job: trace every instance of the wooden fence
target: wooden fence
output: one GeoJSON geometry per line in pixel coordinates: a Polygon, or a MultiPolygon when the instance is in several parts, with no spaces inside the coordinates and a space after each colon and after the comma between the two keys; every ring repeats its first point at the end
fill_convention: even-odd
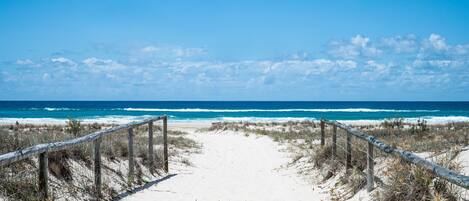
{"type": "Polygon", "coordinates": [[[10,164],[20,160],[38,155],[39,164],[38,175],[39,198],[42,200],[46,200],[49,198],[47,180],[48,182],[48,160],[47,156],[48,152],[52,152],[69,149],[76,145],[89,142],[93,142],[94,148],[94,193],[98,200],[101,196],[101,156],[100,145],[103,137],[124,129],[128,129],[128,159],[129,163],[128,180],[128,184],[131,185],[134,177],[134,149],[133,140],[134,136],[133,132],[133,128],[141,125],[148,124],[149,128],[148,139],[149,163],[150,171],[154,164],[153,137],[153,122],[163,120],[163,156],[164,170],[168,173],[168,156],[167,133],[167,116],[161,116],[159,117],[153,118],[127,124],[99,131],[80,137],[65,141],[41,144],[19,150],[1,155],[0,156],[0,166],[2,166],[10,164]]]}
{"type": "Polygon", "coordinates": [[[336,121],[332,121],[323,119],[320,123],[321,133],[321,146],[325,146],[325,124],[332,126],[332,157],[336,158],[337,134],[337,127],[346,131],[346,150],[345,165],[348,170],[352,167],[352,150],[351,136],[355,137],[367,143],[367,166],[366,170],[367,180],[367,190],[372,191],[374,187],[374,162],[373,149],[374,147],[387,154],[395,155],[408,162],[423,168],[433,173],[438,177],[446,180],[451,183],[469,190],[469,176],[462,175],[432,162],[424,159],[411,152],[390,146],[367,134],[359,130],[336,121]]]}

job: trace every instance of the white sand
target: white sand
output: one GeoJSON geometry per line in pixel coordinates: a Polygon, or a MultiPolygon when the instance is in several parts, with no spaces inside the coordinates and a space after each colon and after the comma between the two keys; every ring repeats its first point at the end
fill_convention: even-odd
{"type": "MultiPolygon", "coordinates": [[[[325,195],[314,191],[311,185],[298,175],[295,170],[285,168],[285,165],[292,160],[287,153],[279,151],[279,145],[267,137],[260,137],[252,135],[248,137],[242,134],[229,131],[217,134],[212,132],[196,133],[194,129],[203,125],[185,124],[177,126],[183,130],[191,132],[188,136],[203,144],[202,153],[193,155],[190,159],[192,166],[186,166],[170,164],[170,172],[177,175],[123,199],[126,200],[201,200],[205,201],[216,200],[238,200],[242,201],[253,200],[326,200],[325,195]]],[[[173,130],[175,125],[170,125],[173,130]]]]}
{"type": "Polygon", "coordinates": [[[465,147],[462,152],[459,153],[456,159],[460,164],[462,166],[462,170],[461,170],[464,175],[469,175],[469,147],[465,147]]]}

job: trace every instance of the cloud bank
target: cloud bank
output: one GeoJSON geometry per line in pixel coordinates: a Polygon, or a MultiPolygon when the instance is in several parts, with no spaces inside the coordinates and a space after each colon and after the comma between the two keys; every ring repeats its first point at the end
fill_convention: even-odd
{"type": "Polygon", "coordinates": [[[226,61],[210,56],[208,48],[148,45],[127,48],[117,51],[107,50],[99,55],[62,55],[38,59],[20,58],[12,62],[6,62],[7,67],[1,70],[2,99],[29,99],[28,97],[67,99],[119,99],[148,100],[403,100],[469,100],[469,44],[448,44],[443,36],[435,33],[422,38],[411,34],[372,39],[364,35],[356,35],[349,38],[328,43],[322,54],[316,55],[309,52],[296,53],[281,59],[244,60],[226,61]]]}

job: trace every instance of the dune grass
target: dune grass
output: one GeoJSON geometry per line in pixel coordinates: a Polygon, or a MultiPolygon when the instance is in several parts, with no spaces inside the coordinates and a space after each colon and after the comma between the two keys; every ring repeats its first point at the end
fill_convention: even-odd
{"type": "MultiPolygon", "coordinates": [[[[398,118],[385,121],[380,125],[372,125],[354,126],[375,137],[395,147],[414,152],[430,152],[436,155],[452,150],[453,154],[448,154],[445,160],[438,159],[434,162],[456,171],[462,170],[454,159],[461,147],[469,146],[469,123],[452,123],[437,125],[428,125],[426,121],[420,120],[415,123],[405,123],[402,119],[398,118]]],[[[302,122],[263,122],[259,123],[245,122],[223,122],[215,123],[208,129],[214,131],[233,130],[247,133],[270,136],[274,141],[290,143],[301,150],[309,150],[311,160],[304,160],[310,163],[316,168],[321,170],[324,181],[338,175],[344,167],[345,151],[337,148],[336,160],[331,160],[332,148],[330,141],[330,130],[326,130],[326,146],[317,146],[320,138],[320,129],[317,122],[304,121],[302,122]]],[[[379,176],[384,178],[377,178],[383,186],[376,193],[377,200],[457,200],[461,198],[455,186],[441,179],[436,178],[432,173],[376,150],[374,160],[387,163],[387,171],[379,176]]],[[[348,176],[339,176],[338,185],[348,185],[347,196],[342,195],[336,199],[343,200],[349,198],[364,187],[366,183],[364,171],[366,167],[366,142],[352,138],[352,168],[348,176]]],[[[341,143],[339,138],[346,136],[338,129],[338,143],[341,143]]]]}
{"type": "MultiPolygon", "coordinates": [[[[84,143],[67,150],[48,153],[50,189],[53,199],[74,200],[80,200],[92,197],[93,175],[92,176],[93,152],[92,143],[84,143]],[[85,198],[77,199],[75,193],[85,196],[85,198]]],[[[21,124],[0,126],[0,154],[6,153],[42,143],[61,141],[88,134],[106,128],[112,127],[117,125],[95,124],[83,124],[75,120],[69,120],[66,125],[39,125],[21,124]]],[[[128,154],[127,130],[122,130],[103,138],[101,145],[103,176],[116,181],[119,185],[114,185],[103,183],[103,192],[105,200],[116,196],[121,191],[127,189],[126,167],[128,154]]],[[[0,168],[0,199],[13,200],[37,200],[37,157],[32,157],[0,168]]],[[[161,127],[154,124],[154,149],[155,162],[149,173],[148,160],[148,125],[143,125],[134,128],[134,139],[135,169],[136,177],[133,185],[141,185],[148,182],[148,178],[156,177],[163,172],[162,140],[161,127]]],[[[174,158],[181,150],[186,152],[199,149],[199,145],[194,141],[185,137],[185,132],[168,130],[169,155],[174,158]]]]}
{"type": "MultiPolygon", "coordinates": [[[[386,169],[387,179],[387,184],[386,188],[383,188],[382,193],[379,198],[384,201],[399,200],[442,200],[455,201],[461,199],[460,191],[457,187],[442,179],[435,177],[436,176],[424,169],[415,165],[407,163],[408,162],[396,158],[391,161],[387,170],[386,169]]],[[[444,158],[436,162],[439,164],[445,166],[450,169],[457,171],[461,168],[457,162],[446,159],[448,158],[444,158]]]]}

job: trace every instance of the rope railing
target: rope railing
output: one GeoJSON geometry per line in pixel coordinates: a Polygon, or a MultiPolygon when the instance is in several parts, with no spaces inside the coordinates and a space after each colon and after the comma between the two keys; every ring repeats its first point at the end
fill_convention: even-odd
{"type": "Polygon", "coordinates": [[[346,133],[346,150],[345,165],[348,170],[352,167],[352,147],[351,138],[353,137],[367,143],[366,154],[367,164],[366,168],[367,184],[367,189],[370,193],[374,188],[374,156],[373,149],[375,148],[387,154],[390,154],[398,157],[410,163],[423,168],[433,173],[438,177],[458,186],[469,189],[469,176],[462,175],[456,172],[441,166],[435,163],[422,158],[411,152],[400,149],[389,145],[357,129],[339,122],[322,119],[320,123],[321,133],[321,146],[324,146],[325,142],[325,124],[332,126],[332,157],[337,159],[337,146],[341,146],[337,142],[337,128],[343,129],[346,133]]]}
{"type": "Polygon", "coordinates": [[[64,141],[40,144],[0,155],[0,166],[5,166],[24,159],[36,156],[38,156],[38,162],[39,166],[38,171],[38,184],[39,194],[38,196],[40,200],[48,200],[50,196],[48,192],[48,160],[47,153],[52,152],[70,149],[74,146],[85,143],[92,142],[94,149],[93,153],[94,157],[94,194],[97,199],[101,198],[101,188],[102,184],[101,175],[101,151],[100,147],[103,137],[110,135],[119,131],[127,129],[128,131],[128,173],[127,177],[129,186],[131,186],[134,179],[134,169],[135,161],[133,151],[134,153],[134,142],[133,144],[134,135],[133,128],[146,124],[148,124],[148,147],[149,165],[150,171],[153,166],[154,162],[153,135],[153,122],[161,120],[163,121],[163,157],[164,171],[169,172],[168,163],[167,125],[167,116],[160,116],[155,118],[151,118],[136,122],[133,122],[115,127],[98,131],[84,136],[64,141]]]}

